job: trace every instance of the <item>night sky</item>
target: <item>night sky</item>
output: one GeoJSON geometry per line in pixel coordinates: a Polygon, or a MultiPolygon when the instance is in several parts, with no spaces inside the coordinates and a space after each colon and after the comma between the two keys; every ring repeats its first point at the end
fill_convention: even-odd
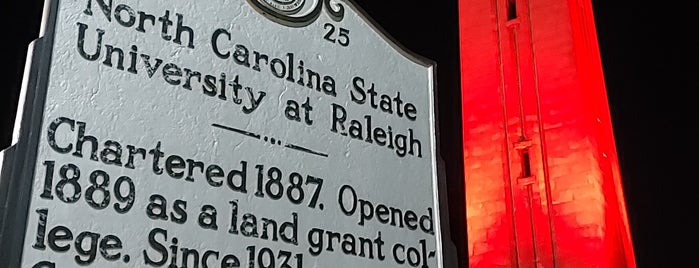
{"type": "MultiPolygon", "coordinates": [[[[597,30],[620,163],[638,267],[695,267],[698,245],[696,230],[699,226],[694,218],[699,211],[699,173],[696,169],[699,165],[699,102],[695,96],[699,90],[698,43],[695,36],[699,33],[696,2],[686,1],[653,5],[643,4],[639,1],[609,1],[593,0],[597,30]]],[[[450,200],[460,200],[463,194],[458,191],[462,186],[461,140],[457,1],[375,0],[355,0],[381,27],[408,49],[437,62],[437,76],[440,133],[448,180],[450,184],[450,200]]],[[[0,96],[0,150],[9,145],[28,42],[37,38],[41,15],[41,0],[11,1],[9,9],[3,7],[3,16],[10,18],[10,24],[3,27],[3,90],[0,96]]],[[[452,228],[463,225],[463,214],[452,213],[452,228]]],[[[450,205],[455,212],[458,207],[450,205]]]]}

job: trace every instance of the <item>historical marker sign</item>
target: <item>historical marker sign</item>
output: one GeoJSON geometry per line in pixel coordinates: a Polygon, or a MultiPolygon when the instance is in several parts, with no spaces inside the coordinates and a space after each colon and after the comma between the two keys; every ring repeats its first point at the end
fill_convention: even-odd
{"type": "Polygon", "coordinates": [[[15,267],[306,267],[442,267],[434,105],[433,66],[402,51],[364,17],[351,2],[324,0],[175,1],[81,0],[52,2],[48,7],[44,36],[35,42],[31,66],[26,75],[26,102],[18,144],[6,152],[2,173],[6,194],[2,243],[3,261],[15,267]]]}

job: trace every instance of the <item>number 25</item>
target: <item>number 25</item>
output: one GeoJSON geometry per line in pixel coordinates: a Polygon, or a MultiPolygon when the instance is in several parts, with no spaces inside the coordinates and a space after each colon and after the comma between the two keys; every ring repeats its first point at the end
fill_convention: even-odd
{"type": "Polygon", "coordinates": [[[323,28],[327,29],[327,33],[325,34],[324,39],[329,41],[333,43],[337,42],[340,45],[345,47],[349,45],[349,30],[341,27],[338,28],[337,38],[334,35],[336,27],[333,24],[329,23],[325,23],[323,28]]]}

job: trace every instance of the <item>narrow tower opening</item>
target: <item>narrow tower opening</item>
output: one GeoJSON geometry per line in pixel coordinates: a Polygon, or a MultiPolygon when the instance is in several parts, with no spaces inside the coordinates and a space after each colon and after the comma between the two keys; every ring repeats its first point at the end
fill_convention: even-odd
{"type": "Polygon", "coordinates": [[[532,176],[531,163],[529,150],[528,149],[524,149],[521,154],[522,158],[522,176],[523,178],[527,178],[532,176]]]}
{"type": "Polygon", "coordinates": [[[511,20],[517,19],[517,13],[516,0],[508,0],[507,9],[507,13],[508,21],[511,20]]]}

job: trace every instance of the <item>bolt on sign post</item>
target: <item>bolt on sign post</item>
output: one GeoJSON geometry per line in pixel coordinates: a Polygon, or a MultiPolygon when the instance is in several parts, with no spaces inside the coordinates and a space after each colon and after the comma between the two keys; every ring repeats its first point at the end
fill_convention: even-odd
{"type": "Polygon", "coordinates": [[[444,214],[440,213],[440,191],[434,97],[434,64],[402,50],[350,1],[322,0],[176,1],[82,0],[47,2],[41,37],[30,45],[21,103],[13,145],[3,153],[2,174],[1,263],[6,267],[204,267],[290,268],[335,267],[444,267],[444,214]]]}

